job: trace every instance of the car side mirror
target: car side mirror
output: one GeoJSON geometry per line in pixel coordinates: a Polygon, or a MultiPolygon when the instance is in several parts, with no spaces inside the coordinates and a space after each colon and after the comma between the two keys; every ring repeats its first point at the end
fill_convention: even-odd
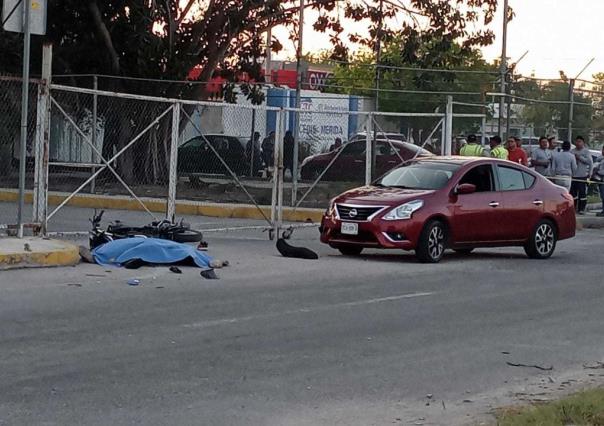
{"type": "Polygon", "coordinates": [[[475,193],[477,189],[476,185],[467,183],[465,183],[457,186],[454,192],[458,195],[469,194],[475,193]]]}

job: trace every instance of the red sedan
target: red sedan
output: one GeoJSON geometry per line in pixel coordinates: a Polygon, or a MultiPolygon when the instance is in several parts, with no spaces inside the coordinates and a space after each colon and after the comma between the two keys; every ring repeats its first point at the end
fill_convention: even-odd
{"type": "Polygon", "coordinates": [[[435,263],[441,260],[447,247],[466,254],[479,247],[523,246],[528,257],[545,260],[554,253],[557,241],[574,237],[576,224],[573,199],[565,189],[555,185],[530,169],[508,161],[483,158],[453,157],[433,157],[413,161],[388,173],[374,185],[351,190],[335,198],[324,216],[321,226],[321,241],[347,255],[359,255],[364,248],[376,248],[414,250],[420,261],[435,263]]]}
{"type": "MultiPolygon", "coordinates": [[[[356,181],[364,179],[365,174],[366,140],[358,140],[343,145],[337,159],[333,161],[338,152],[334,151],[308,157],[302,162],[300,174],[303,180],[314,180],[324,172],[323,181],[356,181]]],[[[414,144],[398,141],[377,139],[376,144],[376,176],[380,176],[404,162],[417,157],[433,156],[430,152],[414,144]]]]}

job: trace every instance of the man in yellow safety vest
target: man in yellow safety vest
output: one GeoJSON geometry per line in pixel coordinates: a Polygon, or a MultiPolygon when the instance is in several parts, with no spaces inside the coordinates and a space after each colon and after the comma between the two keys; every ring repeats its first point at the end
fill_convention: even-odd
{"type": "Polygon", "coordinates": [[[491,152],[491,157],[501,159],[508,160],[508,150],[502,146],[502,138],[497,135],[490,139],[491,152]]]}
{"type": "Polygon", "coordinates": [[[461,148],[459,153],[461,156],[480,157],[484,155],[484,147],[477,143],[477,137],[472,134],[467,137],[467,143],[461,148]]]}

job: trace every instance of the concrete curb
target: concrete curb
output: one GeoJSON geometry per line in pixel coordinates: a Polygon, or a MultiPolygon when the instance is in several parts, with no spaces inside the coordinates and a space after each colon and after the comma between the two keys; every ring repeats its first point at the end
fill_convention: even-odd
{"type": "MultiPolygon", "coordinates": [[[[212,217],[250,219],[263,220],[264,218],[256,206],[247,204],[210,203],[206,202],[184,201],[177,201],[176,210],[177,214],[186,215],[196,215],[212,217]]],[[[78,194],[69,201],[68,205],[87,208],[128,210],[143,211],[142,207],[137,201],[130,197],[118,195],[113,196],[78,194]]],[[[287,207],[283,211],[283,220],[291,222],[313,222],[318,223],[322,220],[323,209],[301,208],[295,209],[287,207]]],[[[140,197],[144,204],[152,212],[164,213],[166,209],[166,201],[161,199],[145,197],[140,197]]],[[[18,198],[18,191],[10,189],[0,189],[0,201],[9,202],[16,202],[18,198]]],[[[67,198],[68,193],[56,192],[48,192],[48,205],[57,205],[67,198]]],[[[271,211],[270,206],[259,206],[263,213],[270,218],[271,211]]],[[[33,194],[29,190],[26,194],[26,203],[32,203],[33,194]]]]}
{"type": "Polygon", "coordinates": [[[58,240],[49,240],[38,238],[26,238],[22,239],[10,238],[0,239],[0,270],[24,268],[53,267],[74,265],[80,262],[79,250],[77,246],[58,240]]]}
{"type": "Polygon", "coordinates": [[[586,229],[604,229],[604,217],[588,216],[577,216],[577,230],[586,229]]]}

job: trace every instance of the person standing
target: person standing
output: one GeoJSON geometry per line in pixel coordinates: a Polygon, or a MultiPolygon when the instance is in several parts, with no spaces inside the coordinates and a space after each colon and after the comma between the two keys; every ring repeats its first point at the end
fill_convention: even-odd
{"type": "Polygon", "coordinates": [[[575,156],[570,152],[571,146],[570,142],[566,141],[562,143],[562,151],[554,153],[552,161],[552,175],[555,176],[555,183],[558,185],[570,190],[571,186],[572,178],[576,171],[577,167],[577,162],[575,156]]]}
{"type": "Polygon", "coordinates": [[[341,138],[337,137],[336,138],[333,145],[331,145],[329,151],[332,152],[336,151],[341,148],[342,144],[342,142],[341,138]]]}
{"type": "Polygon", "coordinates": [[[467,137],[467,144],[461,147],[459,154],[461,156],[480,157],[484,155],[484,150],[483,146],[477,143],[477,137],[472,134],[467,137]]]}
{"type": "Polygon", "coordinates": [[[552,153],[549,149],[549,143],[546,137],[542,136],[539,140],[539,146],[532,154],[531,159],[531,163],[534,168],[536,172],[544,176],[551,176],[552,153]]]}
{"type": "Polygon", "coordinates": [[[284,172],[289,169],[293,179],[293,168],[294,154],[295,142],[294,137],[292,131],[289,130],[285,133],[283,146],[284,148],[284,172]]]}
{"type": "Polygon", "coordinates": [[[570,152],[575,156],[577,163],[577,167],[575,172],[573,175],[573,180],[570,191],[575,200],[575,207],[580,215],[584,214],[587,204],[587,181],[591,175],[593,167],[593,160],[591,154],[588,149],[585,148],[585,142],[583,136],[577,136],[575,143],[575,148],[570,152]]]}
{"type": "Polygon", "coordinates": [[[254,174],[258,170],[262,170],[262,163],[260,143],[260,136],[261,136],[259,132],[254,132],[253,138],[247,142],[245,152],[247,161],[249,161],[254,174]]]}
{"type": "Polygon", "coordinates": [[[507,144],[508,146],[508,155],[507,159],[515,163],[521,164],[528,167],[528,161],[526,153],[522,149],[517,147],[517,143],[515,138],[510,137],[507,144]]]}
{"type": "Polygon", "coordinates": [[[602,204],[602,211],[597,214],[598,217],[604,217],[604,145],[602,148],[601,156],[598,157],[597,160],[599,163],[594,173],[595,177],[599,179],[599,192],[602,204]]]}
{"type": "Polygon", "coordinates": [[[497,135],[490,138],[490,145],[491,149],[490,153],[491,157],[499,159],[508,160],[508,151],[502,145],[502,138],[497,135]]]}
{"type": "Polygon", "coordinates": [[[272,168],[274,164],[274,152],[275,136],[275,132],[271,131],[263,140],[262,145],[262,154],[263,160],[267,169],[272,168]]]}

